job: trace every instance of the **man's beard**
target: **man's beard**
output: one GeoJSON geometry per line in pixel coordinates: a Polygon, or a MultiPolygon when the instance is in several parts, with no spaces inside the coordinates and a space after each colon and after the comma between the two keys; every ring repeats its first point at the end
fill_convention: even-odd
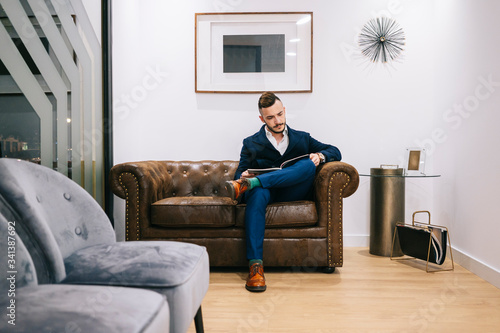
{"type": "Polygon", "coordinates": [[[272,128],[267,124],[266,125],[269,130],[274,133],[277,134],[283,133],[286,128],[286,122],[285,122],[281,124],[279,124],[277,125],[272,128]],[[281,127],[279,126],[283,125],[283,129],[279,131],[278,131],[273,128],[281,127]]]}

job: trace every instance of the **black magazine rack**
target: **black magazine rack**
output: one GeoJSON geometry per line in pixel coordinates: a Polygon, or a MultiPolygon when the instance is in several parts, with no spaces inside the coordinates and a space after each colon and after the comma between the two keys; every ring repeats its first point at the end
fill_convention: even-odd
{"type": "Polygon", "coordinates": [[[454,270],[454,265],[449,232],[447,228],[443,226],[434,225],[430,223],[431,215],[429,211],[415,211],[412,216],[412,225],[398,222],[395,227],[390,258],[393,260],[398,260],[413,259],[408,257],[400,259],[393,259],[394,246],[397,233],[401,250],[404,255],[419,259],[426,261],[426,272],[443,271],[447,271],[454,270]],[[437,264],[441,266],[445,262],[447,254],[447,244],[449,244],[449,249],[451,261],[451,268],[445,268],[430,270],[429,263],[437,264]],[[428,216],[428,223],[416,221],[415,216],[421,213],[426,213],[428,216]]]}

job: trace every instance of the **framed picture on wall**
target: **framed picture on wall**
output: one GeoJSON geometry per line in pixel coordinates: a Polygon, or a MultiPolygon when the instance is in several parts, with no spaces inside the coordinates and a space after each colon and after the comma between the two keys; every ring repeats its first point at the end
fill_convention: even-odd
{"type": "Polygon", "coordinates": [[[406,153],[405,171],[405,175],[412,176],[421,175],[425,175],[424,169],[425,165],[425,149],[421,148],[407,148],[406,153]]]}
{"type": "Polygon", "coordinates": [[[195,13],[195,92],[200,93],[259,93],[264,91],[285,92],[312,92],[312,50],[313,12],[270,13],[195,13]]]}

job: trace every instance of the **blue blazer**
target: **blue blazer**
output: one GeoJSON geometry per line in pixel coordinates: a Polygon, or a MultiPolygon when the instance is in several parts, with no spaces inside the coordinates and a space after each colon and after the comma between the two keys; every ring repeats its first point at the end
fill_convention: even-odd
{"type": "Polygon", "coordinates": [[[244,139],[240,157],[239,165],[235,174],[235,179],[239,179],[242,173],[250,168],[262,168],[279,167],[285,161],[301,155],[313,153],[321,153],[325,156],[326,162],[333,161],[341,161],[341,154],[338,148],[334,146],[320,142],[311,137],[309,133],[292,129],[288,126],[289,145],[283,156],[277,151],[267,138],[264,124],[258,132],[244,139]]]}

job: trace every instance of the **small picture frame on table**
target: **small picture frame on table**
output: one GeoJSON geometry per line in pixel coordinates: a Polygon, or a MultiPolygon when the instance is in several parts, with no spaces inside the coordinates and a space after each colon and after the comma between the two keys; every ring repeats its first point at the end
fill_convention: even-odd
{"type": "Polygon", "coordinates": [[[425,158],[426,152],[424,148],[406,148],[405,173],[406,176],[421,176],[425,175],[425,158]]]}

